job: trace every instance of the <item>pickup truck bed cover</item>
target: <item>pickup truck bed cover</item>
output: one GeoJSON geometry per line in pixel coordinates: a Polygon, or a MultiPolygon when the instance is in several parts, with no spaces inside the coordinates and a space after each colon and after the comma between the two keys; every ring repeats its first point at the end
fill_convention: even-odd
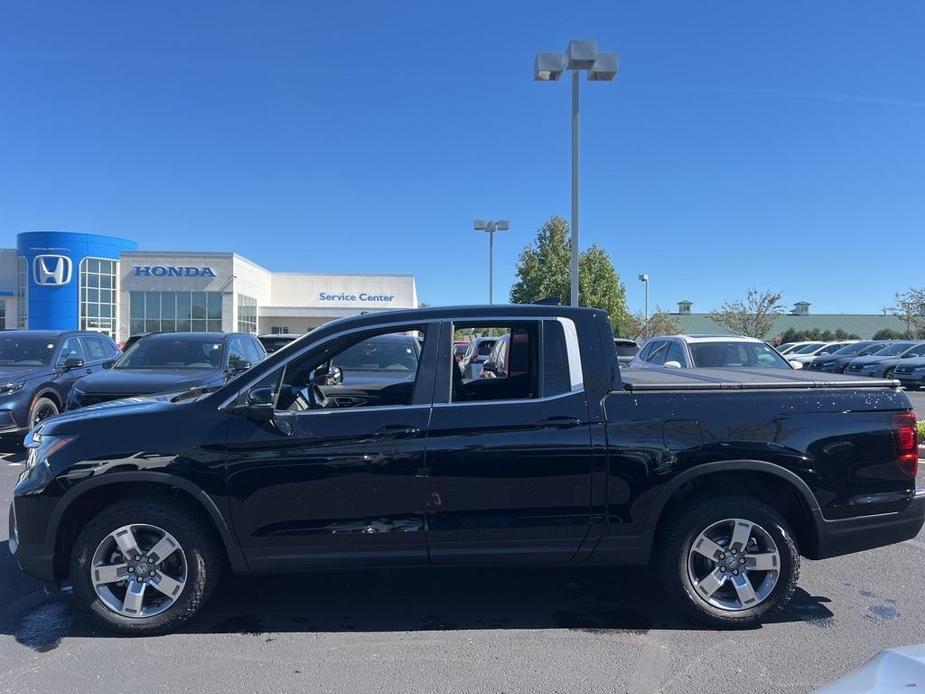
{"type": "Polygon", "coordinates": [[[636,392],[645,391],[710,390],[820,389],[845,388],[894,388],[900,386],[897,381],[890,379],[879,379],[799,370],[769,369],[690,368],[686,369],[620,369],[624,390],[636,392]]]}

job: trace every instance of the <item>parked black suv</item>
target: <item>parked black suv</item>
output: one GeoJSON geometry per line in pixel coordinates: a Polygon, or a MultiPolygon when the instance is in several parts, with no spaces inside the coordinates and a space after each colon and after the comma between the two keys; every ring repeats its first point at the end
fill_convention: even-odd
{"type": "Polygon", "coordinates": [[[71,410],[90,405],[134,396],[185,390],[196,387],[210,387],[222,385],[230,378],[246,370],[266,357],[266,350],[256,337],[245,333],[175,332],[159,332],[144,336],[128,348],[122,356],[105,370],[80,378],[71,389],[66,409],[71,410]]]}
{"type": "Polygon", "coordinates": [[[71,331],[14,330],[0,332],[0,435],[21,435],[34,424],[62,411],[73,383],[82,377],[102,370],[105,364],[112,362],[120,353],[114,342],[107,335],[95,332],[71,331]]]}
{"type": "Polygon", "coordinates": [[[329,323],[213,392],[195,391],[92,406],[40,423],[27,438],[29,457],[13,495],[8,546],[21,567],[52,585],[70,581],[79,603],[109,627],[127,634],[162,633],[176,628],[202,608],[225,566],[236,572],[270,573],[373,566],[548,564],[553,565],[649,565],[680,609],[714,626],[755,625],[785,606],[795,591],[801,556],[822,559],[914,538],[925,520],[925,497],[916,493],[917,451],[916,421],[907,395],[886,380],[786,369],[620,369],[608,317],[604,311],[555,306],[527,305],[409,310],[368,314],[329,323]],[[397,366],[411,378],[388,382],[330,382],[337,357],[387,335],[421,341],[420,358],[397,366]],[[453,357],[453,337],[460,332],[513,335],[510,362],[492,378],[464,379],[453,357]]]}

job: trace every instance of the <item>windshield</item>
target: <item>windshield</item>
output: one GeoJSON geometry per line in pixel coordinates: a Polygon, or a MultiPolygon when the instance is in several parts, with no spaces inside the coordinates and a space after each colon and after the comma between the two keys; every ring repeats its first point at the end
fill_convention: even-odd
{"type": "Polygon", "coordinates": [[[130,347],[116,363],[113,369],[203,369],[222,368],[223,339],[216,340],[214,336],[206,335],[187,335],[181,336],[157,335],[140,340],[130,347]]]}
{"type": "Polygon", "coordinates": [[[615,347],[618,357],[631,357],[636,355],[639,350],[638,346],[633,343],[615,342],[615,347]]]}
{"type": "Polygon", "coordinates": [[[869,343],[862,342],[858,343],[850,343],[831,353],[834,356],[853,355],[859,352],[869,345],[869,343]]]}
{"type": "Polygon", "coordinates": [[[906,351],[915,346],[915,343],[907,342],[901,343],[893,343],[888,345],[877,352],[876,351],[876,356],[894,356],[902,354],[906,351]]]}
{"type": "Polygon", "coordinates": [[[268,354],[279,350],[293,342],[297,339],[295,336],[291,337],[285,337],[281,336],[279,337],[260,337],[259,340],[263,345],[268,354]]]}
{"type": "Polygon", "coordinates": [[[394,371],[416,371],[420,347],[418,341],[414,337],[408,336],[397,339],[391,338],[372,338],[354,345],[332,359],[331,364],[345,370],[394,371]]]}
{"type": "Polygon", "coordinates": [[[818,342],[814,342],[805,345],[794,350],[789,353],[794,355],[798,354],[810,354],[823,347],[825,343],[818,342]]]}
{"type": "Polygon", "coordinates": [[[13,367],[41,366],[50,364],[55,348],[55,339],[33,335],[0,336],[0,366],[13,367]]]}
{"type": "Polygon", "coordinates": [[[763,343],[739,342],[709,342],[689,344],[694,367],[720,368],[731,367],[791,368],[785,359],[774,349],[763,343]]]}
{"type": "Polygon", "coordinates": [[[875,354],[879,354],[887,345],[883,343],[878,343],[876,344],[868,345],[866,348],[858,352],[858,356],[867,356],[875,354]]]}

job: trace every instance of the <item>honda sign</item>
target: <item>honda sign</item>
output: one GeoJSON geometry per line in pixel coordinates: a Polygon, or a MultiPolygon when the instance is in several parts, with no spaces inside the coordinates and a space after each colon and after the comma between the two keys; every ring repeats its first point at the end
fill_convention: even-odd
{"type": "Polygon", "coordinates": [[[69,257],[61,255],[36,255],[33,261],[33,279],[35,284],[43,286],[61,286],[69,283],[72,276],[72,262],[69,257]]]}

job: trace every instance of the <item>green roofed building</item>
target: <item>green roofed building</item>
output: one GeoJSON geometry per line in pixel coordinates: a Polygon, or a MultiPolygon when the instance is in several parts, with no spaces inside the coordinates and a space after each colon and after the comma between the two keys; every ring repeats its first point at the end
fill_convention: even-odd
{"type": "MultiPolygon", "coordinates": [[[[790,329],[798,331],[810,331],[814,330],[835,332],[841,330],[848,334],[856,335],[863,339],[869,339],[882,330],[887,329],[904,333],[908,330],[905,322],[899,317],[888,314],[811,314],[809,303],[801,301],[794,304],[794,308],[790,313],[778,316],[774,323],[774,327],[765,338],[770,340],[790,329]]],[[[670,316],[681,325],[681,332],[685,334],[732,334],[729,329],[715,322],[709,313],[696,313],[692,311],[693,303],[687,300],[678,302],[678,311],[670,316]]]]}

